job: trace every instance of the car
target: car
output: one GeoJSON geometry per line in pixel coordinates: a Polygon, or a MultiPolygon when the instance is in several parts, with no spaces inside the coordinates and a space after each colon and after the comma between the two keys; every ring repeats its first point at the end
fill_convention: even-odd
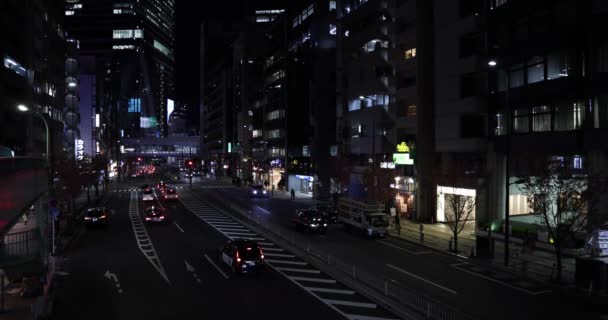
{"type": "Polygon", "coordinates": [[[247,239],[237,239],[230,241],[221,248],[220,258],[222,262],[230,267],[234,272],[239,274],[244,273],[252,273],[261,270],[264,266],[264,255],[261,246],[255,241],[247,239]]]}
{"type": "Polygon", "coordinates": [[[144,190],[143,196],[142,200],[145,202],[148,201],[153,201],[154,199],[154,197],[153,192],[151,188],[148,188],[144,190]]]}
{"type": "Polygon", "coordinates": [[[338,212],[336,207],[332,205],[328,204],[321,204],[323,205],[318,205],[317,204],[316,209],[324,215],[328,221],[328,223],[334,224],[337,223],[338,212]]]}
{"type": "Polygon", "coordinates": [[[148,208],[145,211],[145,221],[147,222],[156,223],[160,223],[166,221],[166,217],[163,212],[163,210],[157,207],[153,206],[148,208]]]}
{"type": "Polygon", "coordinates": [[[296,210],[296,214],[293,221],[297,229],[311,232],[315,232],[324,233],[327,231],[328,221],[325,215],[321,212],[315,209],[305,209],[303,210],[296,210]]]}
{"type": "Polygon", "coordinates": [[[111,213],[111,211],[104,207],[98,207],[94,208],[89,208],[83,212],[83,218],[84,222],[87,227],[98,226],[107,226],[108,224],[111,213]]]}
{"type": "Polygon", "coordinates": [[[162,191],[163,189],[167,188],[167,186],[165,182],[164,181],[160,181],[157,185],[157,188],[162,191]]]}
{"type": "Polygon", "coordinates": [[[259,185],[254,185],[249,188],[249,196],[252,197],[266,197],[268,194],[267,190],[264,189],[263,186],[259,185]]]}
{"type": "Polygon", "coordinates": [[[171,188],[166,188],[166,192],[164,193],[163,198],[166,200],[178,200],[179,198],[179,197],[175,189],[171,188]]]}
{"type": "Polygon", "coordinates": [[[193,176],[201,176],[201,172],[197,170],[194,170],[193,172],[193,176]]]}

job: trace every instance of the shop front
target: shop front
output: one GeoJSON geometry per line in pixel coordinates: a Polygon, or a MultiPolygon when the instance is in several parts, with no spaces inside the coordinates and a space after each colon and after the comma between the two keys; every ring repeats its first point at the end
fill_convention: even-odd
{"type": "Polygon", "coordinates": [[[306,175],[301,175],[291,174],[290,176],[289,174],[288,189],[290,190],[292,189],[297,192],[309,194],[312,194],[313,191],[314,177],[306,175]]]}
{"type": "MultiPolygon", "coordinates": [[[[476,190],[472,189],[444,186],[437,186],[437,203],[436,222],[447,222],[453,219],[458,213],[454,211],[460,211],[461,216],[465,210],[462,206],[468,206],[462,201],[468,202],[474,205],[476,200],[476,190]],[[462,197],[460,201],[451,201],[452,197],[462,197]]],[[[475,210],[474,207],[472,211],[468,216],[467,220],[474,221],[475,219],[475,210]]],[[[460,216],[459,220],[466,218],[460,216]]]]}
{"type": "Polygon", "coordinates": [[[398,176],[395,179],[395,183],[391,185],[395,195],[394,198],[394,203],[398,213],[399,211],[402,217],[407,218],[415,219],[415,196],[416,192],[415,187],[416,187],[414,178],[407,176],[402,177],[398,176]]]}

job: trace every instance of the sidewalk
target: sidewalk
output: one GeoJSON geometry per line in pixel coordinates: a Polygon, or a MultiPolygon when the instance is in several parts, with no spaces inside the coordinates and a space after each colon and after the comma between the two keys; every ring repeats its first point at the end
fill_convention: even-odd
{"type": "MultiPolygon", "coordinates": [[[[57,285],[54,280],[55,277],[67,274],[62,270],[66,259],[59,256],[50,257],[48,273],[42,269],[41,261],[31,261],[17,266],[13,266],[12,278],[8,278],[10,282],[6,292],[4,309],[6,313],[0,313],[1,320],[24,320],[33,318],[33,312],[44,313],[52,311],[53,287],[57,285]],[[34,289],[32,290],[32,298],[22,294],[27,287],[34,289]],[[38,279],[44,278],[46,273],[46,284],[41,283],[38,279]],[[25,276],[30,274],[30,278],[26,280],[25,276]]],[[[78,223],[74,224],[70,230],[65,219],[60,221],[62,225],[56,241],[57,251],[60,255],[69,247],[74,240],[82,235],[83,231],[78,223]]],[[[90,205],[87,201],[87,197],[86,190],[83,190],[80,195],[74,198],[74,213],[73,217],[78,217],[83,210],[90,206],[95,206],[106,197],[101,189],[97,198],[93,189],[91,193],[90,205]]],[[[27,219],[27,224],[22,221],[15,225],[14,230],[21,232],[37,228],[34,214],[27,219]]]]}
{"type": "MultiPolygon", "coordinates": [[[[434,223],[436,224],[421,223],[407,219],[400,219],[401,231],[399,235],[392,220],[390,225],[389,234],[393,237],[413,242],[441,251],[447,251],[455,245],[450,241],[453,237],[453,233],[450,227],[447,223],[434,223]],[[421,225],[422,227],[422,238],[421,235],[421,225]]],[[[466,223],[465,227],[458,236],[458,249],[461,255],[469,256],[475,246],[475,223],[472,221],[466,223]]]]}
{"type": "MultiPolygon", "coordinates": [[[[504,266],[504,242],[501,234],[494,234],[494,257],[476,257],[476,236],[474,222],[467,222],[464,229],[458,236],[458,247],[459,255],[463,257],[475,257],[473,261],[498,269],[514,273],[523,277],[545,282],[553,280],[556,275],[555,256],[550,245],[539,244],[537,248],[524,250],[521,239],[512,238],[510,242],[510,262],[508,267],[504,266]]],[[[401,231],[398,235],[394,224],[391,222],[389,233],[392,237],[419,244],[443,252],[449,252],[454,244],[450,243],[454,234],[447,223],[438,223],[432,224],[420,223],[406,219],[401,219],[401,231]],[[425,235],[421,238],[420,225],[424,226],[421,232],[425,235]]],[[[568,283],[574,282],[575,268],[575,260],[573,256],[564,255],[562,259],[563,266],[562,275],[562,280],[568,283]]]]}

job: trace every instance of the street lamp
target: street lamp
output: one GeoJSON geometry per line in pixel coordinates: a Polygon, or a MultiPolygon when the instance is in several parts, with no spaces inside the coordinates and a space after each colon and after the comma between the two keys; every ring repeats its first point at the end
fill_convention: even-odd
{"type": "MultiPolygon", "coordinates": [[[[44,115],[39,112],[35,110],[32,110],[35,115],[41,118],[45,126],[46,132],[46,156],[47,164],[50,170],[48,184],[48,188],[49,198],[52,199],[53,197],[53,187],[54,173],[53,160],[50,156],[51,149],[50,146],[50,141],[51,137],[49,131],[49,125],[47,120],[44,115]]],[[[53,217],[52,220],[52,254],[55,255],[55,222],[53,217]]],[[[21,112],[27,112],[30,110],[27,106],[23,104],[18,104],[17,109],[21,112]]]]}
{"type": "MultiPolygon", "coordinates": [[[[509,175],[510,137],[511,127],[510,123],[511,119],[511,110],[509,98],[510,92],[510,76],[508,70],[505,70],[506,79],[505,86],[505,126],[505,203],[504,236],[505,245],[504,250],[504,262],[505,266],[509,266],[510,252],[509,253],[510,245],[509,243],[510,239],[510,218],[509,213],[510,209],[509,202],[509,188],[510,190],[509,175]]],[[[488,67],[495,68],[498,64],[497,60],[493,59],[488,61],[488,67]]]]}

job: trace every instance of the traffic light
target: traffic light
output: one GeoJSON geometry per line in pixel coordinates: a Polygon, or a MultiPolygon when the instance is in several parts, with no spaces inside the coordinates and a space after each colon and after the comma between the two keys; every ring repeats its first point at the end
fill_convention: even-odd
{"type": "Polygon", "coordinates": [[[138,162],[141,162],[142,160],[141,156],[140,158],[139,156],[137,159],[138,162]]]}
{"type": "Polygon", "coordinates": [[[185,162],[186,166],[188,167],[192,167],[194,164],[193,160],[189,159],[188,158],[185,162]]]}

